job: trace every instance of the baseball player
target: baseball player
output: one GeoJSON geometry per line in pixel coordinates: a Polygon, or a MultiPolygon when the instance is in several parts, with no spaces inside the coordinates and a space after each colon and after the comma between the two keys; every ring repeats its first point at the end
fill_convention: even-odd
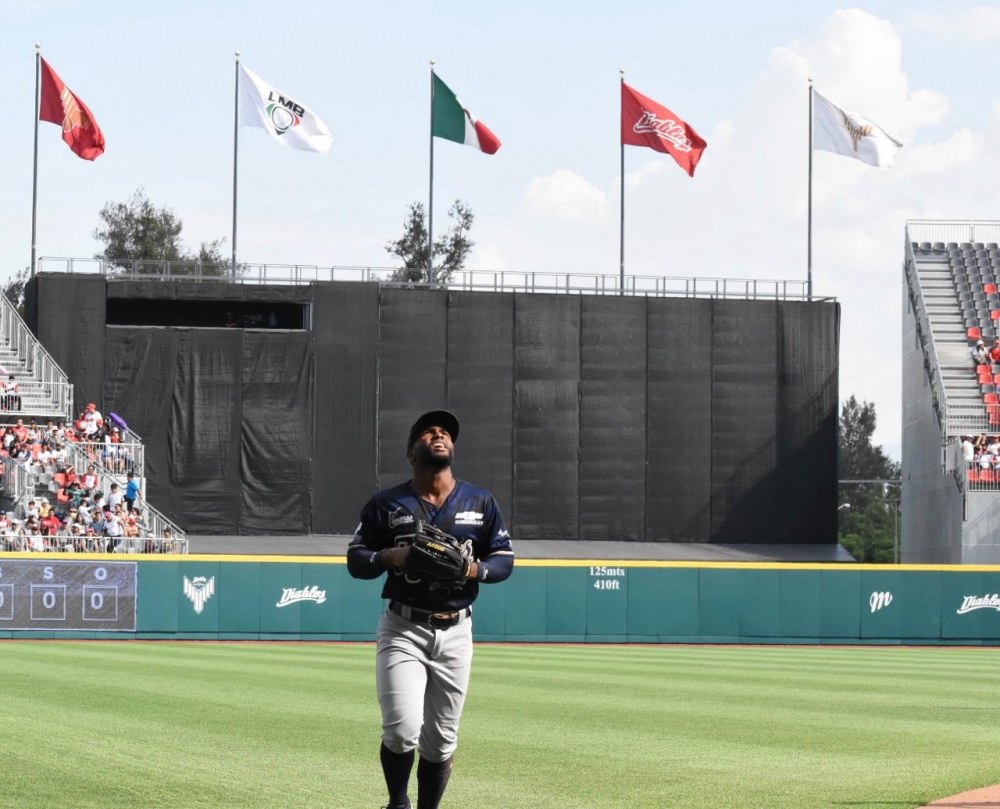
{"type": "Polygon", "coordinates": [[[472,603],[477,597],[480,584],[504,581],[510,576],[515,561],[510,541],[499,507],[490,492],[453,477],[454,444],[459,436],[459,422],[451,412],[440,410],[425,413],[412,425],[407,444],[407,456],[413,468],[411,480],[376,494],[362,509],[361,520],[347,553],[348,570],[354,578],[373,579],[387,573],[381,597],[389,600],[377,632],[377,689],[383,720],[380,757],[389,796],[388,809],[412,809],[407,790],[416,751],[419,747],[417,809],[437,809],[450,777],[472,662],[472,603]]]}

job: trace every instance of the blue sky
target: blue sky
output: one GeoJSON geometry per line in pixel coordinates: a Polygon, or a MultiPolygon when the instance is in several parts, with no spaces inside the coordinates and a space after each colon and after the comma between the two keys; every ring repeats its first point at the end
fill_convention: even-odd
{"type": "Polygon", "coordinates": [[[618,273],[618,68],[635,88],[667,105],[697,128],[710,144],[693,180],[654,151],[626,151],[627,271],[640,274],[792,279],[805,278],[807,75],[826,96],[877,122],[907,145],[888,173],[832,155],[816,154],[814,272],[817,293],[837,296],[843,306],[841,392],[876,402],[880,425],[876,438],[898,457],[900,426],[900,268],[905,218],[998,219],[996,186],[1000,114],[994,76],[1000,75],[1000,5],[874,2],[855,8],[828,2],[509,2],[491,5],[450,2],[144,2],[0,1],[0,66],[8,124],[0,133],[0,252],[4,276],[28,264],[30,225],[34,44],[94,112],[108,139],[107,153],[93,164],[78,159],[62,144],[56,126],[40,125],[39,255],[90,256],[99,249],[91,236],[102,203],[123,200],[138,186],[182,217],[188,244],[231,235],[233,51],[260,77],[309,104],[331,128],[335,142],[327,157],[284,149],[259,129],[242,129],[240,156],[240,259],[255,262],[385,266],[384,243],[398,235],[408,203],[427,195],[428,59],[436,58],[438,73],[505,144],[493,158],[447,142],[436,145],[436,228],[443,228],[446,205],[459,196],[477,213],[472,269],[618,273]]]}

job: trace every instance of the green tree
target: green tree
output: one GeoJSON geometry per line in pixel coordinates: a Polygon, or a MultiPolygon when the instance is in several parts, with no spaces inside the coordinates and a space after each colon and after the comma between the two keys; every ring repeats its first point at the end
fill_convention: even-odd
{"type": "Polygon", "coordinates": [[[391,276],[391,281],[414,283],[448,283],[454,272],[464,269],[465,263],[475,243],[468,236],[474,221],[474,215],[470,207],[457,199],[447,213],[453,222],[444,235],[435,240],[433,248],[434,262],[433,279],[428,274],[428,234],[425,208],[420,202],[412,203],[409,207],[402,238],[386,244],[385,250],[403,263],[391,276]]]}
{"type": "Polygon", "coordinates": [[[25,313],[24,303],[25,301],[25,286],[30,276],[30,267],[26,267],[21,270],[17,271],[10,276],[2,288],[2,293],[14,306],[23,319],[25,313]]]}
{"type": "Polygon", "coordinates": [[[860,562],[877,563],[892,563],[894,559],[894,546],[898,515],[900,465],[887,456],[882,447],[871,443],[877,422],[874,404],[867,402],[859,403],[853,395],[843,405],[840,420],[838,456],[838,479],[842,481],[851,480],[891,481],[892,483],[840,484],[839,538],[842,545],[860,562]]]}
{"type": "Polygon", "coordinates": [[[107,202],[99,212],[100,223],[92,235],[104,244],[103,251],[95,256],[122,270],[131,269],[134,262],[154,262],[152,266],[143,267],[139,264],[139,272],[146,270],[154,274],[162,272],[159,263],[165,261],[171,262],[170,273],[178,275],[200,274],[215,276],[232,276],[231,261],[223,256],[222,249],[225,239],[202,242],[197,252],[186,251],[181,241],[182,221],[169,207],[156,207],[146,195],[144,187],[140,186],[125,202],[107,202]]]}

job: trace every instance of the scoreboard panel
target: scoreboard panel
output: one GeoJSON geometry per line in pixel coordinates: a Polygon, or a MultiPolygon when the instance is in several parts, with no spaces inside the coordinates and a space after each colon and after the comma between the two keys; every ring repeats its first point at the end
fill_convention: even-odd
{"type": "Polygon", "coordinates": [[[135,632],[136,626],[137,562],[4,559],[0,561],[0,630],[117,631],[135,632]]]}

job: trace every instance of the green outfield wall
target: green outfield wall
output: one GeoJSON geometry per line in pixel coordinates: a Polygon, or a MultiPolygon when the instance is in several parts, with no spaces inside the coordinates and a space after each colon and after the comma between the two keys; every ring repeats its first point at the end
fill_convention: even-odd
{"type": "MultiPolygon", "coordinates": [[[[518,642],[920,644],[1000,645],[1000,566],[912,566],[704,563],[562,560],[520,560],[508,582],[483,588],[474,611],[474,631],[478,640],[518,642]]],[[[226,556],[146,557],[0,554],[0,637],[372,641],[382,608],[381,582],[352,580],[342,557],[226,556]]]]}

